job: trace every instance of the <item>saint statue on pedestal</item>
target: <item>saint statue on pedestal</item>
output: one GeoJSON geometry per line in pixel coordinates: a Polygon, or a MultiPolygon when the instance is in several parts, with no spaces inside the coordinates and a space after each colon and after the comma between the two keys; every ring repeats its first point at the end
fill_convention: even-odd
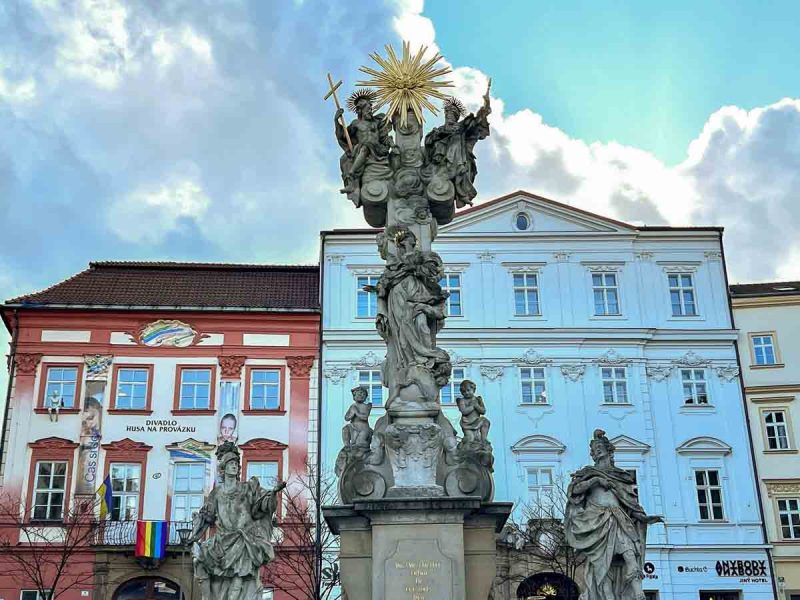
{"type": "Polygon", "coordinates": [[[255,477],[246,482],[240,481],[241,462],[238,448],[231,442],[226,442],[217,448],[218,468],[222,476],[222,484],[215,486],[207,498],[204,505],[196,517],[194,527],[188,543],[198,542],[208,528],[215,527],[215,533],[199,544],[199,553],[193,558],[195,577],[200,585],[203,600],[259,600],[261,587],[259,576],[260,568],[274,559],[274,550],[271,542],[272,534],[272,519],[277,508],[278,494],[287,484],[281,483],[271,490],[263,489],[255,477]]]}
{"type": "Polygon", "coordinates": [[[648,516],[638,501],[634,488],[635,483],[632,475],[614,465],[614,447],[602,430],[597,429],[590,444],[590,452],[595,464],[581,469],[573,474],[567,493],[568,497],[564,523],[567,542],[575,550],[585,555],[585,585],[580,600],[644,600],[642,585],[647,526],[664,520],[659,516],[648,516]]]}

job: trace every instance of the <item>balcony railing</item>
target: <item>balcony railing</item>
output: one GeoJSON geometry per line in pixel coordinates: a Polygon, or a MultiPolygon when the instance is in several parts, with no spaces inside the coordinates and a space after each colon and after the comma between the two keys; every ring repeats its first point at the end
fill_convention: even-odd
{"type": "MultiPolygon", "coordinates": [[[[134,546],[136,542],[137,521],[107,521],[99,524],[94,543],[95,545],[118,546],[134,546]]],[[[180,534],[177,532],[182,529],[192,529],[192,522],[188,521],[169,521],[169,534],[168,545],[180,545],[180,534]]]]}

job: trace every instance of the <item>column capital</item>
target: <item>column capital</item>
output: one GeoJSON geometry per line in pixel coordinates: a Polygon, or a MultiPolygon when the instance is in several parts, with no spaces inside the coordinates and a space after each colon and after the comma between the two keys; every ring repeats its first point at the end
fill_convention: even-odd
{"type": "Polygon", "coordinates": [[[288,367],[292,377],[296,377],[301,378],[309,376],[315,357],[313,356],[289,356],[286,358],[288,367]]]}
{"type": "Polygon", "coordinates": [[[36,370],[43,356],[41,353],[17,353],[14,357],[16,374],[21,375],[35,375],[36,370]]]}
{"type": "Polygon", "coordinates": [[[230,356],[219,356],[218,361],[221,369],[221,379],[239,379],[241,376],[241,370],[247,358],[246,356],[236,355],[230,356]]]}

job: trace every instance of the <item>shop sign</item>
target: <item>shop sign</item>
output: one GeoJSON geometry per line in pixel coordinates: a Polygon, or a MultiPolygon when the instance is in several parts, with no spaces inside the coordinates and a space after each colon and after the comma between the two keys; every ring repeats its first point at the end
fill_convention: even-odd
{"type": "Polygon", "coordinates": [[[644,567],[643,567],[645,579],[655,580],[659,578],[655,572],[656,568],[654,563],[648,561],[644,563],[644,567]]]}
{"type": "Polygon", "coordinates": [[[768,583],[767,566],[766,560],[717,560],[715,568],[718,576],[739,578],[739,583],[768,583]]]}
{"type": "Polygon", "coordinates": [[[180,424],[178,420],[172,419],[148,419],[141,425],[127,425],[126,430],[128,432],[166,433],[196,433],[196,427],[192,425],[186,425],[180,424]]]}

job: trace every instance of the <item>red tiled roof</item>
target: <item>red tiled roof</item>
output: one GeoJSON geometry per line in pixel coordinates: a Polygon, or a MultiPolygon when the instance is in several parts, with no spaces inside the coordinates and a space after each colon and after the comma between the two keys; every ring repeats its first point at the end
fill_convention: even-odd
{"type": "Polygon", "coordinates": [[[800,281],[786,281],[782,282],[767,282],[730,285],[730,292],[732,297],[772,296],[791,295],[796,295],[800,294],[800,281]]]}
{"type": "Polygon", "coordinates": [[[89,268],[44,290],[8,300],[5,305],[96,307],[167,307],[274,310],[279,311],[319,311],[318,283],[320,271],[316,265],[267,265],[163,262],[90,262],[89,268]]]}

